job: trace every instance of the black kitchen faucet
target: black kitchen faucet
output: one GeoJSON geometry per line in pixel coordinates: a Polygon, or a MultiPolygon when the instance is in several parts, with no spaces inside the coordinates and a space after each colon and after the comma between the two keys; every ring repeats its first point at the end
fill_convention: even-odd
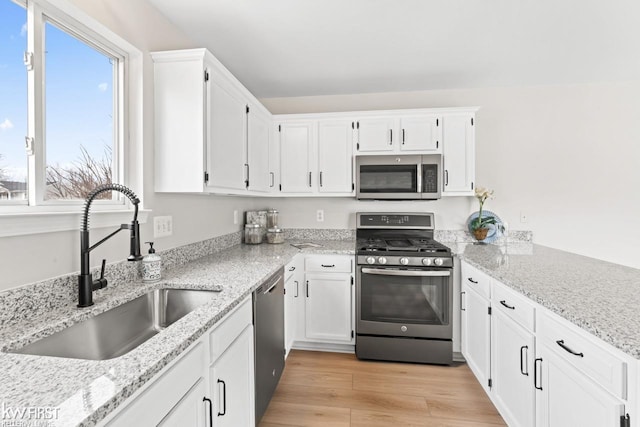
{"type": "Polygon", "coordinates": [[[139,199],[131,189],[119,184],[107,184],[96,187],[87,197],[85,203],[82,222],[80,241],[81,270],[78,279],[79,294],[78,307],[88,307],[93,305],[93,291],[107,286],[107,281],[104,277],[106,260],[103,259],[100,278],[94,281],[90,272],[90,260],[89,253],[94,249],[123,229],[129,229],[131,232],[130,245],[130,254],[127,261],[137,261],[143,258],[140,252],[140,239],[139,224],[137,220],[139,199]],[[116,230],[92,246],[89,246],[89,210],[92,202],[98,195],[107,191],[117,191],[127,196],[134,206],[134,215],[131,224],[123,224],[116,230]]]}

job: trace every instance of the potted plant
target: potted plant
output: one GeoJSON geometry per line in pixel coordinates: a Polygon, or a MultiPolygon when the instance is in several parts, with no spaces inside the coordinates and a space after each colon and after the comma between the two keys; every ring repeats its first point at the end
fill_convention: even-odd
{"type": "Polygon", "coordinates": [[[493,195],[493,191],[483,187],[477,187],[475,190],[475,196],[479,202],[479,209],[478,216],[471,221],[471,228],[475,237],[479,242],[485,239],[489,230],[488,225],[492,224],[496,224],[496,219],[492,216],[483,216],[483,208],[485,201],[493,195]]]}

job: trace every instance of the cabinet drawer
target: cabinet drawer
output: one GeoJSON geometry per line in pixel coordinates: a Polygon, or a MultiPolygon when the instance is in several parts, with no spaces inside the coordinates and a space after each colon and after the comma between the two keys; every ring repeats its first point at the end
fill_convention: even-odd
{"type": "Polygon", "coordinates": [[[284,278],[285,282],[290,279],[293,275],[297,273],[297,271],[299,268],[299,264],[297,261],[297,257],[296,255],[289,263],[285,265],[284,270],[284,278]]]}
{"type": "Polygon", "coordinates": [[[481,271],[465,262],[461,264],[462,283],[473,289],[489,300],[490,297],[490,286],[491,280],[489,276],[481,271]]]}
{"type": "Polygon", "coordinates": [[[127,406],[107,424],[108,427],[147,426],[156,426],[165,416],[192,388],[195,384],[202,380],[205,352],[205,347],[202,342],[198,342],[194,347],[166,370],[158,374],[159,378],[151,384],[127,406]]]}
{"type": "Polygon", "coordinates": [[[534,327],[535,309],[532,301],[514,291],[509,289],[504,285],[493,280],[492,303],[493,308],[499,310],[512,319],[530,331],[534,332],[534,327]]]}
{"type": "Polygon", "coordinates": [[[608,345],[600,340],[566,321],[559,319],[539,309],[538,314],[538,339],[562,358],[617,397],[626,400],[626,363],[607,349],[608,345]]]}
{"type": "Polygon", "coordinates": [[[238,308],[224,319],[221,324],[210,333],[210,360],[212,364],[241,333],[248,325],[252,324],[253,315],[252,302],[251,298],[247,298],[238,308]]]}
{"type": "Polygon", "coordinates": [[[352,269],[353,257],[345,255],[342,256],[338,255],[313,255],[311,256],[307,256],[305,260],[305,272],[330,272],[351,273],[352,269]]]}

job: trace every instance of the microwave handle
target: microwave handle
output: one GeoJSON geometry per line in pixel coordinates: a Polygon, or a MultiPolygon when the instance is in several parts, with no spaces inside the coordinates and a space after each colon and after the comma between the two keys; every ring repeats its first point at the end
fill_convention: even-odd
{"type": "Polygon", "coordinates": [[[417,166],[417,190],[418,194],[421,194],[422,192],[422,188],[423,184],[422,179],[422,163],[419,163],[417,166]]]}
{"type": "Polygon", "coordinates": [[[447,277],[451,275],[451,271],[431,271],[409,270],[380,269],[366,268],[362,268],[362,273],[369,274],[381,275],[398,276],[407,276],[430,277],[447,277]]]}

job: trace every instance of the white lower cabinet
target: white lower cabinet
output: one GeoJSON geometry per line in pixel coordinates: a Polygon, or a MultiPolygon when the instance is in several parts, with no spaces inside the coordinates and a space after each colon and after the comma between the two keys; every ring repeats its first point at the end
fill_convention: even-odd
{"type": "Polygon", "coordinates": [[[352,349],[355,342],[354,334],[355,322],[355,302],[353,270],[353,264],[354,260],[352,255],[300,255],[300,263],[304,265],[304,269],[300,268],[299,277],[305,279],[291,285],[296,314],[297,323],[295,326],[293,347],[307,349],[342,351],[352,349]]]}
{"type": "Polygon", "coordinates": [[[254,359],[252,313],[252,304],[250,296],[222,320],[190,346],[185,352],[161,371],[155,378],[137,391],[126,405],[112,414],[98,425],[112,427],[146,426],[181,427],[186,426],[201,427],[213,425],[218,426],[251,427],[255,426],[254,411],[254,359]]]}
{"type": "Polygon", "coordinates": [[[527,427],[608,427],[629,426],[628,419],[636,419],[638,410],[637,361],[594,336],[554,314],[463,261],[461,283],[462,352],[469,366],[508,425],[527,427]]]}
{"type": "Polygon", "coordinates": [[[509,426],[535,427],[535,390],[533,386],[533,361],[535,353],[533,333],[528,331],[497,308],[491,316],[491,358],[492,366],[491,370],[492,392],[497,406],[501,409],[501,414],[509,426]]]}
{"type": "Polygon", "coordinates": [[[213,403],[213,425],[222,427],[251,426],[255,425],[254,416],[254,371],[253,348],[253,326],[247,326],[241,334],[217,360],[212,365],[210,371],[211,384],[210,393],[213,403]]]}
{"type": "Polygon", "coordinates": [[[538,426],[560,427],[571,426],[621,427],[621,418],[625,413],[625,403],[611,395],[576,369],[571,364],[564,360],[546,345],[542,345],[536,361],[539,378],[535,379],[539,394],[538,417],[538,426]]]}
{"type": "Polygon", "coordinates": [[[490,324],[489,301],[490,289],[489,278],[466,263],[461,264],[461,351],[470,368],[477,378],[484,389],[488,391],[491,365],[490,360],[490,324]]]}
{"type": "Polygon", "coordinates": [[[285,266],[285,300],[284,304],[285,342],[285,358],[287,357],[298,334],[298,312],[299,302],[302,298],[302,279],[303,275],[302,268],[303,256],[297,255],[290,263],[285,266]]]}
{"type": "Polygon", "coordinates": [[[162,419],[158,426],[165,427],[174,427],[187,426],[202,427],[206,426],[206,413],[203,409],[204,396],[206,395],[206,385],[204,379],[201,378],[171,411],[166,417],[162,419]]]}
{"type": "Polygon", "coordinates": [[[350,274],[336,273],[332,274],[306,274],[305,305],[305,338],[312,340],[319,340],[344,343],[351,343],[353,339],[352,308],[352,287],[350,274]]]}

